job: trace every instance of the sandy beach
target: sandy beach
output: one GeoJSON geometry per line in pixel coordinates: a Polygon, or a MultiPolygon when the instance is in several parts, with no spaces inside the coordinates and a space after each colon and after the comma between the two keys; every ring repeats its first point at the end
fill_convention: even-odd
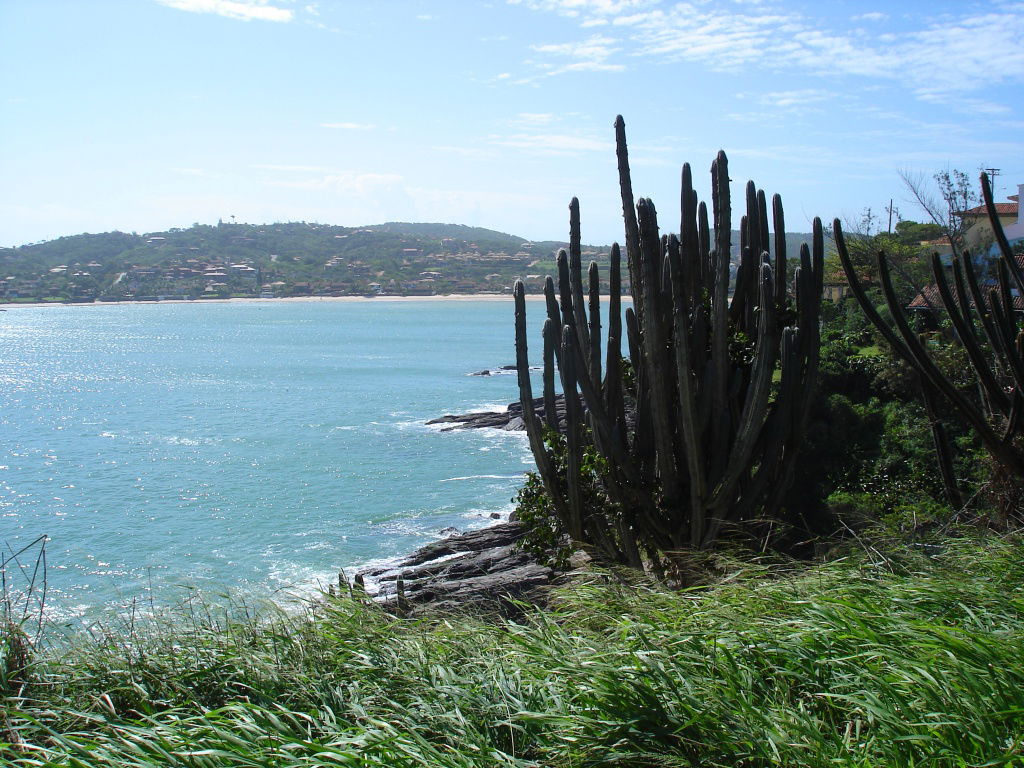
{"type": "MultiPolygon", "coordinates": [[[[8,303],[0,304],[0,311],[10,309],[52,307],[74,307],[169,304],[218,304],[251,303],[308,302],[376,302],[380,303],[395,302],[480,301],[503,301],[512,302],[512,294],[480,293],[482,294],[459,294],[412,296],[383,295],[370,297],[366,296],[313,296],[262,298],[251,297],[220,299],[170,299],[159,301],[144,301],[136,300],[112,302],[84,302],[8,303]]],[[[545,297],[541,294],[526,295],[527,301],[543,301],[545,297]]]]}

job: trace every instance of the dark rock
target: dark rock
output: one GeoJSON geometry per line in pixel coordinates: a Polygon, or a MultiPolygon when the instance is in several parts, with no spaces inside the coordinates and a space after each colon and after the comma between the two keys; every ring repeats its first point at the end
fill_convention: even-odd
{"type": "MultiPolygon", "coordinates": [[[[428,421],[428,425],[444,424],[448,425],[441,430],[495,428],[510,431],[523,431],[525,427],[522,416],[523,412],[522,404],[518,401],[508,405],[506,410],[502,412],[479,412],[457,415],[447,415],[428,421]]],[[[560,429],[564,430],[565,416],[565,404],[564,395],[558,394],[556,398],[556,413],[560,429]]],[[[545,419],[545,407],[543,398],[534,398],[534,411],[541,419],[545,419]]]]}
{"type": "Polygon", "coordinates": [[[525,431],[525,424],[523,418],[520,416],[515,416],[508,421],[502,429],[506,431],[525,431]]]}
{"type": "Polygon", "coordinates": [[[471,376],[490,376],[492,371],[484,369],[486,370],[484,370],[469,374],[471,376]]]}
{"type": "Polygon", "coordinates": [[[427,610],[451,610],[471,608],[491,608],[508,617],[519,612],[513,601],[538,602],[555,574],[551,569],[539,564],[515,546],[524,533],[520,523],[506,522],[479,530],[457,535],[425,546],[391,566],[366,569],[358,574],[366,581],[377,586],[377,599],[390,608],[398,610],[397,587],[400,578],[403,586],[402,612],[415,614],[427,610]]]}

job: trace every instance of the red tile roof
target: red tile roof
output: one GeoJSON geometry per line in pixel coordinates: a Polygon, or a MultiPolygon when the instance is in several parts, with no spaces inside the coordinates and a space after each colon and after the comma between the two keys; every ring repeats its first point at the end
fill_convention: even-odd
{"type": "MultiPolygon", "coordinates": [[[[907,309],[927,309],[932,308],[939,309],[943,309],[943,303],[938,290],[936,286],[930,285],[924,287],[923,294],[918,294],[908,306],[907,309]],[[925,300],[926,295],[931,304],[931,308],[925,300]]],[[[1017,295],[1012,297],[1014,308],[1017,311],[1024,311],[1024,296],[1017,295]]],[[[986,306],[989,304],[988,297],[988,291],[990,287],[983,287],[986,306]]],[[[973,300],[969,303],[974,306],[973,300]]],[[[954,290],[954,299],[955,301],[956,295],[954,290]]]]}
{"type": "MultiPolygon", "coordinates": [[[[1019,209],[1017,202],[995,203],[996,212],[1000,216],[1007,216],[1017,214],[1019,209]]],[[[987,216],[987,211],[985,206],[981,205],[968,210],[955,213],[959,216],[987,216]]]]}
{"type": "MultiPolygon", "coordinates": [[[[938,289],[935,285],[928,285],[923,288],[922,294],[918,294],[906,308],[911,309],[928,309],[930,300],[931,306],[937,309],[943,306],[938,289]]],[[[1024,311],[1024,296],[1016,295],[1013,299],[1014,310],[1024,311]]],[[[996,285],[992,284],[984,284],[980,286],[987,305],[989,291],[996,285]]],[[[1024,254],[1017,254],[1015,258],[1019,266],[1024,270],[1024,254]]],[[[956,295],[955,290],[951,284],[951,288],[955,301],[956,295]]],[[[974,306],[973,299],[970,306],[974,306]]]]}

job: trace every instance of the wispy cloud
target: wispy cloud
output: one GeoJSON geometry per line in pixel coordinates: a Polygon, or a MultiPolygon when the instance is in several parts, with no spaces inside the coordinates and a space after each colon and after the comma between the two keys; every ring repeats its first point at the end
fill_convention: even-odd
{"type": "Polygon", "coordinates": [[[585,41],[556,44],[535,45],[531,47],[538,53],[548,55],[569,63],[554,66],[541,63],[542,68],[548,69],[547,75],[555,75],[567,72],[594,71],[622,71],[625,67],[620,63],[609,63],[608,60],[620,49],[615,46],[615,39],[599,35],[593,35],[585,41]]]}
{"type": "Polygon", "coordinates": [[[496,156],[496,151],[472,147],[460,146],[441,145],[432,147],[432,151],[454,155],[468,158],[481,159],[490,158],[496,156]]]}
{"type": "Polygon", "coordinates": [[[375,129],[377,125],[371,124],[352,122],[334,122],[330,123],[321,123],[320,127],[324,128],[345,130],[366,131],[375,129]]]}
{"type": "Polygon", "coordinates": [[[280,164],[255,164],[250,167],[257,170],[263,170],[277,172],[326,172],[327,169],[321,166],[300,165],[280,164]]]}
{"type": "Polygon", "coordinates": [[[343,172],[329,174],[308,179],[285,181],[276,181],[266,182],[271,186],[301,189],[330,189],[347,192],[369,193],[392,187],[400,187],[405,183],[402,175],[394,174],[343,172]]]}
{"type": "Polygon", "coordinates": [[[533,10],[552,12],[556,12],[562,15],[574,18],[584,15],[603,16],[617,15],[622,13],[657,4],[658,0],[507,0],[512,5],[523,5],[533,10]]]}
{"type": "Polygon", "coordinates": [[[877,11],[872,12],[868,12],[855,15],[851,17],[851,20],[856,21],[883,21],[889,18],[888,14],[877,11]]]}
{"type": "Polygon", "coordinates": [[[835,95],[829,90],[808,88],[792,90],[762,93],[757,95],[757,99],[760,104],[786,110],[804,107],[809,104],[830,100],[835,95]]]}
{"type": "Polygon", "coordinates": [[[583,136],[568,134],[540,133],[530,133],[524,132],[505,136],[493,135],[489,137],[491,143],[501,146],[524,150],[538,154],[555,154],[564,155],[595,151],[608,152],[613,149],[613,145],[608,141],[583,136]]]}
{"type": "Polygon", "coordinates": [[[893,28],[884,12],[859,13],[857,20],[876,22],[878,35],[848,29],[832,19],[787,9],[775,3],[712,4],[704,2],[660,2],[644,0],[507,0],[537,11],[554,12],[577,19],[584,30],[596,25],[618,31],[619,39],[595,35],[581,41],[532,46],[542,60],[528,62],[553,74],[573,70],[621,69],[630,56],[694,62],[716,71],[741,71],[749,67],[772,71],[800,71],[823,76],[849,75],[884,81],[898,81],[919,98],[968,93],[993,84],[1024,81],[1024,5],[1016,0],[996,1],[983,10],[967,5],[962,13],[922,18],[913,28],[893,28]],[[619,54],[615,64],[609,63],[613,54],[619,54]],[[575,66],[560,63],[569,57],[575,66]]]}
{"type": "Polygon", "coordinates": [[[526,127],[533,127],[547,125],[557,120],[556,115],[549,113],[518,113],[512,121],[513,124],[526,127]]]}
{"type": "Polygon", "coordinates": [[[217,174],[211,172],[200,168],[172,168],[172,172],[181,175],[202,178],[218,178],[217,174]]]}
{"type": "Polygon", "coordinates": [[[277,22],[291,22],[295,15],[292,10],[271,4],[268,0],[155,0],[160,4],[174,9],[197,13],[206,13],[246,21],[257,20],[277,22]]]}

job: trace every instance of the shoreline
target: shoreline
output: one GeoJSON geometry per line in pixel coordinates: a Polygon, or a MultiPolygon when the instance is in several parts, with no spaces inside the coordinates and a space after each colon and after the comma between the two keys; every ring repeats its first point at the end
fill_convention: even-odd
{"type": "MultiPolygon", "coordinates": [[[[455,301],[484,301],[488,302],[503,301],[512,302],[512,294],[483,293],[479,294],[455,294],[412,296],[402,296],[386,295],[369,297],[365,296],[308,296],[267,298],[251,297],[242,297],[222,299],[199,299],[131,300],[111,302],[60,302],[0,303],[0,311],[23,308],[32,309],[54,307],[97,307],[180,304],[199,305],[203,304],[296,303],[302,302],[385,303],[455,301]]],[[[545,301],[544,294],[529,294],[524,298],[528,301],[545,301]]]]}

